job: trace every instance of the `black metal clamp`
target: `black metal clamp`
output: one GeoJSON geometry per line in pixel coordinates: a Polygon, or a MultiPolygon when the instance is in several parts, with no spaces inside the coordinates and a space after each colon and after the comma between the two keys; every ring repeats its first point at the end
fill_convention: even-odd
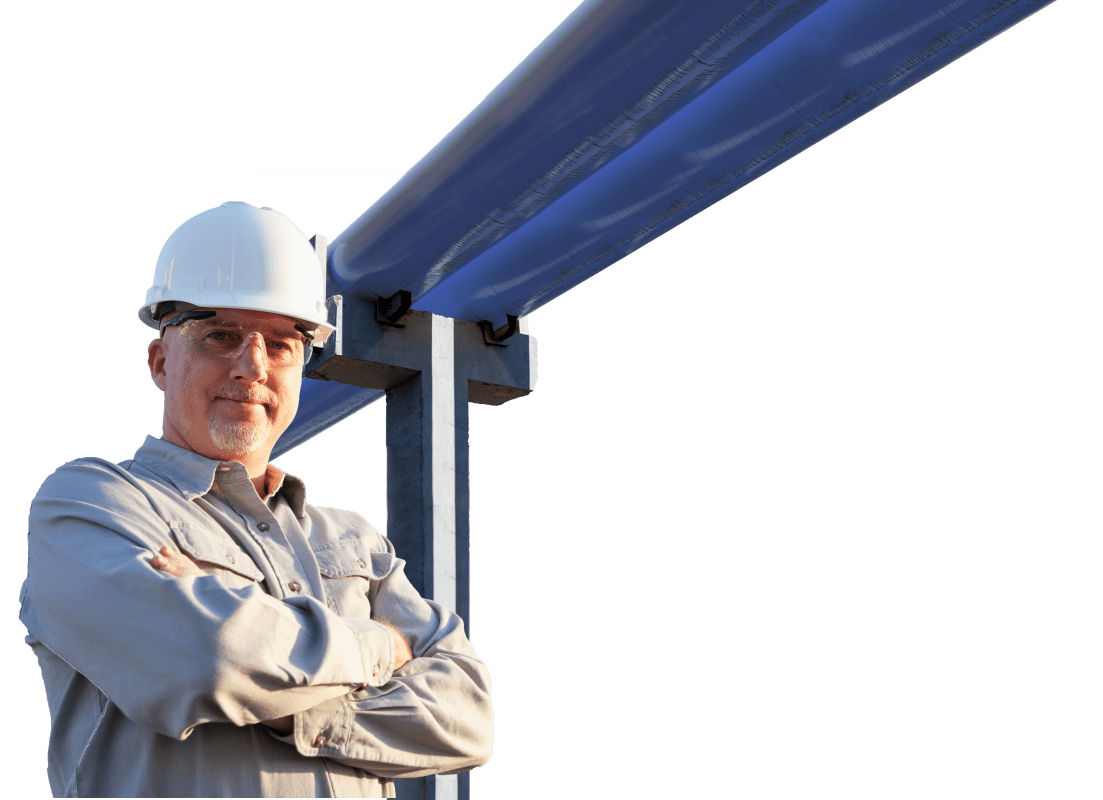
{"type": "Polygon", "coordinates": [[[508,346],[506,340],[508,339],[519,331],[519,317],[514,315],[507,315],[507,324],[495,330],[492,326],[492,323],[487,320],[479,320],[478,324],[482,334],[484,343],[489,346],[503,347],[508,346]]]}
{"type": "Polygon", "coordinates": [[[412,293],[407,290],[400,290],[389,298],[378,297],[374,303],[376,321],[381,325],[392,328],[401,328],[406,327],[403,319],[412,308],[412,293]]]}

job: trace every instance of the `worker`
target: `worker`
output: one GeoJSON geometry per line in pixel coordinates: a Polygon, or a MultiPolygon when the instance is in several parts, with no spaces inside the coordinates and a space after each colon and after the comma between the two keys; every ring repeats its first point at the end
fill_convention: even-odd
{"type": "MultiPolygon", "coordinates": [[[[52,723],[48,754],[50,787],[56,796],[296,796],[394,797],[394,779],[469,770],[489,760],[492,730],[489,676],[453,611],[418,596],[390,542],[356,513],[309,505],[303,481],[267,463],[274,445],[296,414],[304,364],[334,330],[325,305],[323,268],[311,242],[280,212],[234,201],[200,214],[181,225],[166,242],[139,317],[159,333],[147,350],[152,382],[165,394],[162,437],[148,437],[132,459],[118,463],[87,457],[67,463],[47,479],[30,507],[29,563],[20,612],[43,675],[52,723]]],[[[101,324],[76,334],[94,338],[101,324]]]]}

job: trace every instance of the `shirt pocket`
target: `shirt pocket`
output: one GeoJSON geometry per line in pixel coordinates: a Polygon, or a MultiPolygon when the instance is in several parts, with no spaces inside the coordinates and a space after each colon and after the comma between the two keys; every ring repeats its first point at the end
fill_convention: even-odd
{"type": "Polygon", "coordinates": [[[318,547],[314,551],[330,606],[343,616],[357,616],[367,618],[371,616],[372,604],[380,582],[390,574],[394,567],[395,558],[388,553],[373,550],[369,544],[358,538],[349,538],[318,547]]]}
{"type": "Polygon", "coordinates": [[[204,572],[218,576],[222,581],[232,587],[238,588],[264,580],[263,573],[256,566],[246,551],[225,534],[191,526],[183,522],[171,522],[170,526],[172,534],[181,551],[198,561],[208,562],[200,565],[204,572]]]}

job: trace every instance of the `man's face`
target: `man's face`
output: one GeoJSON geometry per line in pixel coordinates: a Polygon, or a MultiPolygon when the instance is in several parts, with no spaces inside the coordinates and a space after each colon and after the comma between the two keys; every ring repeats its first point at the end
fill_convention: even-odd
{"type": "Polygon", "coordinates": [[[149,364],[154,382],[165,392],[164,439],[212,459],[266,462],[273,446],[295,417],[301,383],[301,366],[282,363],[293,359],[280,358],[280,343],[303,340],[291,318],[270,313],[218,308],[215,318],[166,327],[163,338],[150,343],[149,364]]]}

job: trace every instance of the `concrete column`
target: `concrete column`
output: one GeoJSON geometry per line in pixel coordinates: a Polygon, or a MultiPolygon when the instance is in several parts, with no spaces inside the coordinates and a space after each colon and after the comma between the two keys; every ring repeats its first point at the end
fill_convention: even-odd
{"type": "Polygon", "coordinates": [[[454,352],[452,319],[430,316],[425,369],[387,391],[387,421],[388,515],[387,534],[407,564],[407,574],[422,595],[458,612],[457,600],[461,593],[456,587],[456,405],[454,395],[454,352]]]}

